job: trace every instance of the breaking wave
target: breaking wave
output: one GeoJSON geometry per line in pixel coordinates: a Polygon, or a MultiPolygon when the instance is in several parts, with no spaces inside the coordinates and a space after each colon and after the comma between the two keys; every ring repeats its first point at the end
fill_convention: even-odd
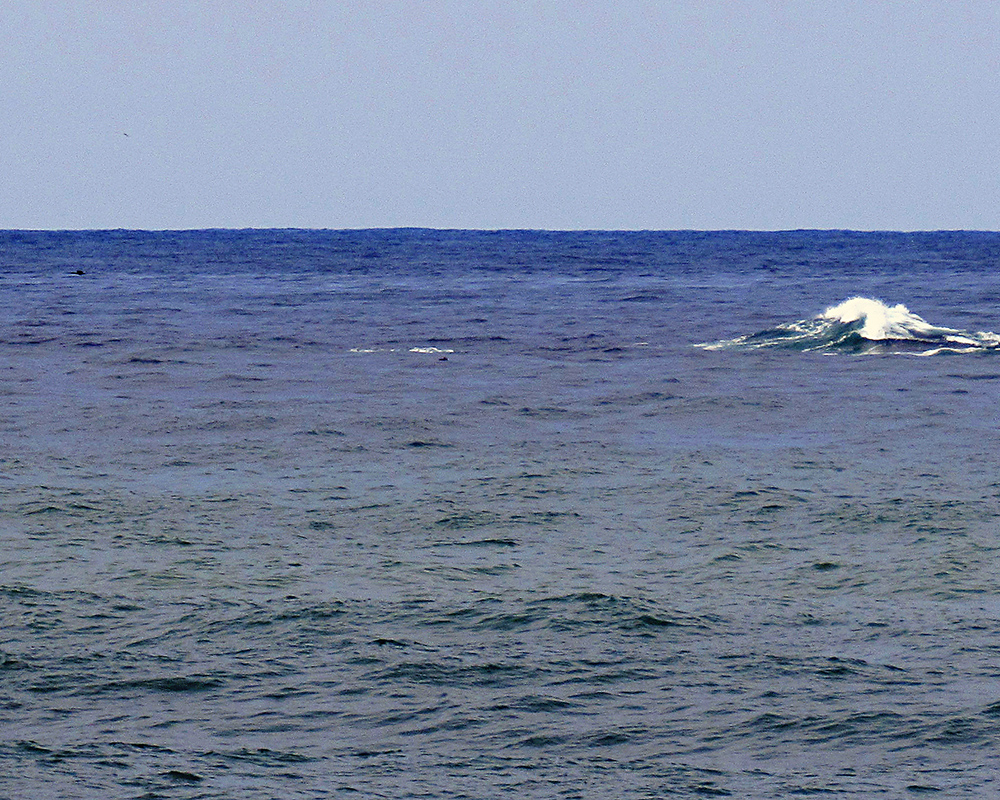
{"type": "Polygon", "coordinates": [[[801,351],[825,351],[861,353],[906,353],[918,355],[933,355],[941,353],[964,353],[1000,350],[1000,335],[990,332],[970,332],[931,324],[902,304],[889,306],[878,300],[861,297],[854,297],[832,306],[813,318],[779,325],[775,328],[722,341],[696,345],[709,350],[777,348],[801,351]]]}

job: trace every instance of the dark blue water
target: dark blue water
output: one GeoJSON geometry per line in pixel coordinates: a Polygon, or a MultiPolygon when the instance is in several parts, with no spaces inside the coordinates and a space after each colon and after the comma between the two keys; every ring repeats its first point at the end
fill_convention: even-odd
{"type": "Polygon", "coordinates": [[[988,332],[1000,330],[1000,235],[981,233],[569,233],[398,231],[279,231],[0,233],[0,797],[12,798],[622,797],[987,797],[997,792],[1000,727],[1000,413],[1000,357],[988,332]],[[822,313],[855,296],[884,302],[863,318],[822,313]]]}

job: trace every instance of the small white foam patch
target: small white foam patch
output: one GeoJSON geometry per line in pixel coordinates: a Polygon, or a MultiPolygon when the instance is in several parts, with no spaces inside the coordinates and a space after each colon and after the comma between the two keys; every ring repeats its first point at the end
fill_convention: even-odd
{"type": "MultiPolygon", "coordinates": [[[[349,352],[359,354],[390,353],[401,352],[400,348],[372,348],[354,347],[349,349],[349,352]]],[[[443,349],[435,347],[411,347],[406,352],[422,354],[448,354],[456,352],[452,349],[443,349]]]]}

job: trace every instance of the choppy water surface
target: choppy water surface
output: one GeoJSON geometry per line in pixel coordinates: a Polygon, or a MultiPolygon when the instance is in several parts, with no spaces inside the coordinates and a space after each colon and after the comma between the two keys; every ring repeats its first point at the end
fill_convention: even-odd
{"type": "Polygon", "coordinates": [[[988,796],[997,790],[1000,725],[1000,451],[997,432],[1000,235],[982,234],[742,234],[218,231],[180,234],[0,233],[0,776],[0,797],[47,798],[585,797],[988,796]]]}

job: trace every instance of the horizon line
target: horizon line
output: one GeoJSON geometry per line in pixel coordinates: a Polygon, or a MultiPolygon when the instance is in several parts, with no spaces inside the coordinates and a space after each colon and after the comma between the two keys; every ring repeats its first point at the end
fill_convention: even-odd
{"type": "Polygon", "coordinates": [[[702,234],[725,233],[753,234],[827,233],[872,234],[916,234],[969,233],[998,234],[1000,230],[973,228],[923,228],[919,229],[808,227],[763,229],[765,228],[562,228],[494,227],[471,228],[423,226],[398,226],[334,227],[282,226],[246,226],[240,227],[209,226],[205,227],[156,228],[131,227],[33,228],[0,228],[0,234],[53,233],[193,233],[216,232],[274,232],[283,231],[348,233],[379,232],[496,233],[550,233],[554,234],[583,233],[647,234],[652,233],[687,233],[702,234]]]}

